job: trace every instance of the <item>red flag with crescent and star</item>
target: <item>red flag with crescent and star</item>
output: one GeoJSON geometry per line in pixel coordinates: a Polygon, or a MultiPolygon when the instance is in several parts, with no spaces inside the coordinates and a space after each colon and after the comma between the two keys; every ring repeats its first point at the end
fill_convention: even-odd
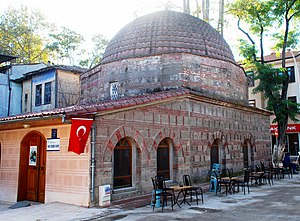
{"type": "Polygon", "coordinates": [[[90,131],[93,121],[92,119],[76,118],[72,118],[72,122],[70,134],[68,150],[78,154],[78,155],[85,152],[84,151],[86,144],[90,131]]]}

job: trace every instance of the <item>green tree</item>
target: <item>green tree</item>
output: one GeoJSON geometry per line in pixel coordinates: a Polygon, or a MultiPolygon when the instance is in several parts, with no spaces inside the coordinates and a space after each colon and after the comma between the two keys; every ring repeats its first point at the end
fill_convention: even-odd
{"type": "Polygon", "coordinates": [[[50,50],[58,54],[61,61],[63,61],[68,58],[69,62],[69,63],[73,65],[77,56],[83,53],[80,49],[80,47],[83,43],[84,42],[84,38],[79,34],[65,27],[62,27],[60,31],[57,33],[53,34],[49,34],[52,40],[48,47],[50,50]]]}
{"type": "Polygon", "coordinates": [[[92,37],[92,42],[94,46],[91,52],[89,53],[88,54],[88,58],[84,60],[81,60],[80,63],[81,66],[91,68],[100,63],[101,60],[105,50],[109,42],[109,41],[105,36],[101,34],[97,34],[92,37]]]}
{"type": "Polygon", "coordinates": [[[50,26],[46,21],[45,18],[39,11],[33,10],[30,11],[26,6],[22,6],[19,8],[8,8],[0,17],[0,53],[11,54],[19,57],[18,62],[23,63],[43,62],[47,62],[49,58],[49,51],[46,45],[47,39],[40,34],[50,26]]]}
{"type": "Polygon", "coordinates": [[[255,79],[259,79],[259,85],[255,88],[255,92],[261,92],[267,100],[267,108],[275,113],[275,121],[278,125],[278,151],[273,154],[276,161],[280,161],[285,147],[285,140],[287,123],[289,118],[295,121],[298,111],[298,105],[288,100],[287,95],[289,80],[289,76],[285,64],[285,56],[286,48],[289,46],[295,45],[297,34],[293,31],[291,31],[290,27],[294,19],[300,16],[300,0],[279,0],[275,1],[271,0],[251,0],[247,1],[241,0],[237,0],[229,6],[229,11],[238,18],[238,27],[246,36],[250,43],[243,42],[240,47],[243,51],[242,53],[246,58],[246,61],[249,62],[256,71],[255,79]],[[280,69],[273,68],[269,65],[266,65],[264,59],[264,38],[266,33],[270,33],[269,28],[278,26],[278,32],[272,36],[277,39],[276,47],[281,50],[282,63],[280,69]],[[252,37],[252,35],[259,37],[259,43],[260,59],[256,60],[256,44],[252,37]],[[243,28],[241,28],[241,21],[250,26],[249,31],[247,31],[243,28]],[[250,57],[244,55],[248,53],[252,53],[250,57]]]}

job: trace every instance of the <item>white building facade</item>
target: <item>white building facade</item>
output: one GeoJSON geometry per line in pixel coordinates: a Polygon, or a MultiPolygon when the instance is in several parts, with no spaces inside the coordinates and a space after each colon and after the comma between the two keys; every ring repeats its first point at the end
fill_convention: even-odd
{"type": "MultiPolygon", "coordinates": [[[[290,76],[290,82],[288,88],[288,92],[287,96],[289,100],[296,101],[294,102],[300,103],[300,75],[299,77],[300,72],[299,67],[300,69],[300,51],[287,51],[286,54],[286,67],[290,76]]],[[[286,139],[286,147],[285,152],[289,152],[293,155],[298,155],[299,150],[300,150],[299,146],[300,134],[300,122],[294,122],[289,119],[288,123],[286,139]]],[[[265,109],[267,104],[266,100],[261,93],[253,94],[253,89],[259,84],[258,80],[252,81],[251,80],[249,84],[249,104],[256,107],[265,109]]],[[[265,57],[265,62],[274,65],[275,68],[281,68],[281,54],[278,58],[275,53],[273,53],[265,57]]],[[[270,118],[270,134],[272,141],[272,146],[276,145],[276,138],[275,133],[277,129],[277,123],[272,123],[275,117],[273,114],[270,118]]],[[[246,72],[250,79],[251,79],[253,72],[246,72]]],[[[300,114],[297,118],[300,119],[300,114]]]]}

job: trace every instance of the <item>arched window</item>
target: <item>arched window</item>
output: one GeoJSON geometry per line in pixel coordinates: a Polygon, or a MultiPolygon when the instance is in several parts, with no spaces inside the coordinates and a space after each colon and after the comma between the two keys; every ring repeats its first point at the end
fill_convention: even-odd
{"type": "Polygon", "coordinates": [[[243,158],[244,168],[250,167],[253,166],[251,158],[251,148],[252,150],[250,140],[247,139],[247,141],[246,139],[242,145],[243,158]]]}
{"type": "Polygon", "coordinates": [[[167,181],[168,180],[170,179],[170,148],[167,139],[165,139],[159,143],[157,150],[157,175],[163,175],[167,181]]]}
{"type": "Polygon", "coordinates": [[[219,146],[217,138],[213,143],[211,147],[210,158],[211,156],[211,165],[215,164],[213,163],[220,164],[219,157],[219,146]]]}
{"type": "Polygon", "coordinates": [[[123,188],[132,186],[132,146],[131,142],[127,139],[123,137],[117,144],[114,150],[114,178],[113,183],[114,189],[123,188]]]}

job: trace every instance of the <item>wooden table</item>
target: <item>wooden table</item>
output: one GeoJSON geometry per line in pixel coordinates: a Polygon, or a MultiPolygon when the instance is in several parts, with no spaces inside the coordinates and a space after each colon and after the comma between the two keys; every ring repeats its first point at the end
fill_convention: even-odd
{"type": "Polygon", "coordinates": [[[252,172],[250,175],[251,180],[253,178],[255,179],[255,183],[252,185],[260,185],[264,184],[262,182],[262,180],[264,172],[252,172]]]}
{"type": "Polygon", "coordinates": [[[236,190],[235,192],[234,183],[235,181],[239,179],[238,177],[221,177],[221,180],[229,182],[228,192],[231,194],[238,192],[236,190]]]}
{"type": "Polygon", "coordinates": [[[172,186],[168,187],[171,188],[175,191],[179,191],[176,198],[174,205],[177,204],[181,209],[181,206],[180,205],[184,203],[184,204],[187,203],[190,207],[190,205],[186,199],[186,196],[187,190],[192,188],[192,186],[184,186],[178,185],[176,186],[172,186]],[[181,194],[183,197],[183,199],[179,204],[178,200],[180,196],[181,194]]]}

